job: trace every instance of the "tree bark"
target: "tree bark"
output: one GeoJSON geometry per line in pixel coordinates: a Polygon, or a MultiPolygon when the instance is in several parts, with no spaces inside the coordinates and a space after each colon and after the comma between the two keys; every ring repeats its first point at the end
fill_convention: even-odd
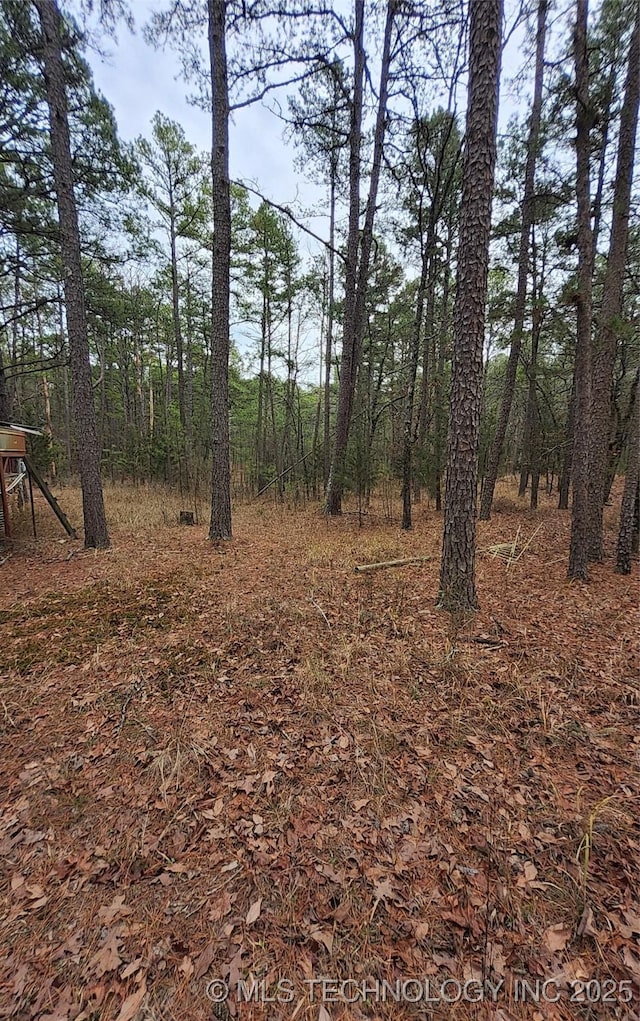
{"type": "Polygon", "coordinates": [[[597,561],[603,560],[603,510],[606,497],[609,462],[609,444],[611,421],[611,400],[617,339],[622,308],[631,194],[640,90],[640,4],[636,3],[636,12],[628,59],[628,69],[620,121],[616,175],[614,187],[612,226],[598,332],[592,358],[592,379],[590,441],[590,481],[588,535],[589,559],[597,561]]]}
{"type": "Polygon", "coordinates": [[[629,438],[629,455],[620,515],[620,521],[617,548],[616,572],[622,574],[629,574],[631,570],[631,558],[634,542],[635,513],[640,473],[640,400],[636,400],[634,409],[633,426],[630,431],[629,438]]]}
{"type": "Polygon", "coordinates": [[[350,158],[350,200],[346,263],[343,349],[333,454],[326,496],[326,513],[333,515],[340,514],[344,481],[345,459],[364,330],[365,304],[374,223],[386,128],[392,28],[397,0],[388,0],[380,75],[379,97],[374,138],[374,147],[368,197],[359,260],[358,255],[358,244],[362,117],[364,72],[364,0],[356,0],[356,20],[354,38],[355,69],[354,76],[354,94],[351,113],[350,158]]]}
{"type": "Polygon", "coordinates": [[[530,236],[534,216],[535,174],[541,120],[545,41],[548,0],[539,0],[537,17],[536,54],[534,93],[529,130],[518,260],[518,278],[514,312],[514,322],[498,420],[489,455],[487,470],[482,487],[480,514],[481,521],[489,519],[505,439],[509,422],[522,343],[527,290],[530,236]]]}
{"type": "Polygon", "coordinates": [[[350,111],[349,158],[349,207],[345,265],[344,317],[342,354],[333,451],[325,497],[325,512],[332,515],[340,514],[344,479],[344,464],[350,424],[357,368],[354,363],[357,355],[356,346],[356,323],[355,316],[359,237],[361,156],[364,73],[364,0],[355,0],[354,57],[354,85],[350,111]]]}
{"type": "Polygon", "coordinates": [[[429,267],[432,263],[431,243],[427,242],[423,251],[421,272],[416,299],[416,310],[410,342],[407,389],[403,428],[402,483],[402,499],[403,503],[402,528],[407,530],[412,528],[412,520],[411,492],[413,470],[413,449],[416,438],[414,434],[414,409],[415,393],[426,287],[429,267]]]}
{"type": "Polygon", "coordinates": [[[502,0],[471,0],[468,102],[463,173],[457,284],[454,317],[454,337],[445,500],[445,517],[438,606],[453,611],[474,610],[478,605],[475,584],[475,541],[479,429],[483,381],[483,349],[492,200],[496,154],[496,135],[501,49],[502,0]]]}
{"type": "Polygon", "coordinates": [[[335,223],[336,201],[337,167],[336,162],[332,154],[330,190],[329,236],[328,275],[327,319],[324,360],[325,364],[323,424],[324,431],[323,440],[323,482],[326,491],[329,479],[331,459],[330,427],[331,415],[331,384],[333,345],[333,333],[335,290],[335,223]]]}
{"type": "Polygon", "coordinates": [[[1,346],[0,349],[0,422],[9,422],[11,419],[12,404],[7,383],[1,346]]]}
{"type": "Polygon", "coordinates": [[[187,418],[186,413],[183,344],[181,317],[180,313],[176,226],[171,186],[169,191],[170,213],[170,222],[169,226],[172,292],[172,312],[177,361],[179,418],[184,430],[187,425],[187,418]]]}
{"type": "Polygon", "coordinates": [[[84,539],[86,547],[106,548],[109,544],[100,473],[100,449],[98,443],[85,310],[85,298],[77,208],[75,200],[64,64],[62,56],[62,19],[55,0],[34,0],[42,28],[42,56],[49,117],[53,171],[58,211],[61,255],[64,272],[64,289],[73,386],[72,400],[77,440],[83,501],[84,539]]]}
{"type": "Polygon", "coordinates": [[[587,36],[588,0],[577,0],[574,51],[576,86],[576,152],[577,170],[576,181],[578,237],[577,320],[575,376],[575,411],[572,473],[573,479],[572,524],[568,574],[569,578],[588,580],[589,439],[591,408],[591,347],[593,252],[592,239],[589,156],[591,116],[589,101],[589,76],[587,36]]]}
{"type": "Polygon", "coordinates": [[[212,386],[211,403],[212,465],[212,499],[209,538],[214,541],[230,539],[232,534],[230,453],[229,436],[229,352],[230,346],[229,327],[231,220],[228,128],[229,110],[227,66],[225,31],[226,27],[227,0],[208,0],[208,34],[212,95],[212,148],[211,161],[214,234],[212,256],[212,340],[211,363],[212,386]]]}

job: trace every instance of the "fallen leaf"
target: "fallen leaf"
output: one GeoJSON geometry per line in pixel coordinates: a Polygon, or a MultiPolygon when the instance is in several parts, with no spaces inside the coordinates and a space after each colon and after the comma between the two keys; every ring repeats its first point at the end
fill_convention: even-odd
{"type": "Polygon", "coordinates": [[[640,916],[630,910],[622,908],[622,912],[629,928],[636,934],[640,934],[640,916]]]}
{"type": "Polygon", "coordinates": [[[196,959],[194,969],[194,980],[196,981],[203,977],[211,965],[216,955],[216,944],[212,942],[207,945],[196,959]]]}
{"type": "Polygon", "coordinates": [[[554,952],[563,951],[571,938],[572,932],[571,928],[562,923],[558,923],[547,928],[544,933],[543,939],[548,949],[554,952]]]}
{"type": "Polygon", "coordinates": [[[137,958],[124,968],[120,974],[120,979],[124,980],[132,976],[141,970],[143,959],[141,958],[137,958]]]}
{"type": "Polygon", "coordinates": [[[132,913],[132,909],[125,904],[125,895],[116,895],[109,906],[104,906],[98,910],[98,916],[105,924],[110,925],[117,917],[123,917],[132,913]]]}
{"type": "Polygon", "coordinates": [[[260,917],[262,901],[262,898],[257,899],[250,907],[245,920],[247,925],[251,925],[260,917]]]}
{"type": "Polygon", "coordinates": [[[219,895],[217,899],[213,904],[209,913],[209,920],[214,921],[219,921],[227,915],[231,909],[232,902],[229,892],[225,888],[219,895]]]}
{"type": "Polygon", "coordinates": [[[188,979],[194,974],[194,963],[189,955],[183,957],[182,961],[178,967],[178,971],[182,974],[188,979]]]}
{"type": "Polygon", "coordinates": [[[111,932],[103,945],[91,959],[89,963],[94,970],[98,978],[102,977],[106,973],[112,971],[119,967],[122,963],[119,953],[119,948],[120,936],[114,932],[111,932]]]}
{"type": "Polygon", "coordinates": [[[325,946],[329,953],[331,953],[333,948],[333,934],[318,928],[311,931],[310,936],[315,942],[325,946]]]}
{"type": "Polygon", "coordinates": [[[577,935],[580,936],[590,935],[596,937],[599,935],[598,931],[593,924],[593,911],[589,905],[585,905],[577,930],[577,935]]]}
{"type": "Polygon", "coordinates": [[[374,903],[370,918],[372,919],[379,903],[388,898],[393,898],[394,892],[388,879],[383,881],[382,880],[377,883],[374,889],[374,903]]]}
{"type": "Polygon", "coordinates": [[[231,961],[229,967],[228,983],[230,990],[237,990],[242,974],[243,964],[242,962],[243,946],[241,945],[231,961]]]}
{"type": "Polygon", "coordinates": [[[146,994],[146,981],[144,978],[139,988],[125,999],[117,1016],[116,1021],[132,1021],[139,1009],[146,994]]]}

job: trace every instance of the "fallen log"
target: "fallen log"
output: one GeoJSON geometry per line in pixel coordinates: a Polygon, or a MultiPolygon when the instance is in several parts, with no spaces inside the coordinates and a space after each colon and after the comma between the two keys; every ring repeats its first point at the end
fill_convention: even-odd
{"type": "Polygon", "coordinates": [[[413,557],[361,565],[354,566],[355,573],[360,573],[371,572],[388,568],[400,567],[433,560],[434,556],[424,556],[420,557],[413,557]]]}

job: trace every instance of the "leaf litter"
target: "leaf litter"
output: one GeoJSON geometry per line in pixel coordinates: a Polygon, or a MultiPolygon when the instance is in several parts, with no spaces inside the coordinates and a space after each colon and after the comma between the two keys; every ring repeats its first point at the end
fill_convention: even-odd
{"type": "Polygon", "coordinates": [[[382,523],[358,529],[349,519],[327,522],[315,512],[253,506],[238,511],[235,539],[223,551],[210,549],[202,529],[116,532],[110,556],[61,558],[54,539],[4,562],[1,613],[2,732],[2,894],[0,1008],[3,1016],[21,1019],[132,1021],[137,1018],[450,1018],[454,1008],[444,1003],[349,1002],[310,1002],[309,983],[323,977],[366,983],[418,978],[504,981],[499,1002],[456,1003],[455,1018],[575,1018],[587,1007],[570,1002],[571,983],[633,983],[633,1003],[588,1003],[589,1018],[635,1018],[640,1003],[639,786],[637,574],[622,580],[607,563],[593,566],[590,586],[569,585],[564,576],[569,520],[548,505],[536,515],[503,512],[479,527],[481,549],[506,549],[519,534],[515,557],[488,556],[477,563],[482,611],[469,621],[435,611],[441,517],[424,508],[412,534],[382,523]],[[291,1002],[238,1002],[234,995],[215,1015],[205,987],[214,978],[235,986],[252,978],[266,993],[286,978],[295,992],[291,1002]],[[513,983],[554,978],[563,994],[556,1003],[516,1003],[513,983]],[[430,555],[435,561],[407,570],[355,576],[356,563],[430,555]]]}

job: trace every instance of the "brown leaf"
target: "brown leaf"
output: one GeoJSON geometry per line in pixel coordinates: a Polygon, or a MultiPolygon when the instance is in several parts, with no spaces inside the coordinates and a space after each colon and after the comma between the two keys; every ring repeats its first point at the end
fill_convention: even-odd
{"type": "Polygon", "coordinates": [[[139,988],[125,999],[122,1005],[116,1021],[132,1021],[139,1009],[146,994],[146,981],[144,977],[139,988]]]}
{"type": "Polygon", "coordinates": [[[211,941],[203,950],[197,958],[195,962],[194,979],[196,981],[203,977],[206,973],[214,960],[216,953],[216,944],[211,941]]]}
{"type": "Polygon", "coordinates": [[[315,942],[325,946],[329,953],[332,953],[333,943],[333,933],[318,928],[310,931],[310,936],[315,942]]]}
{"type": "Polygon", "coordinates": [[[120,974],[120,979],[124,980],[132,976],[142,969],[143,959],[139,957],[137,958],[124,968],[120,974]]]}
{"type": "Polygon", "coordinates": [[[245,920],[247,925],[252,925],[260,917],[262,901],[262,898],[258,898],[250,907],[245,920]]]}
{"type": "Polygon", "coordinates": [[[125,905],[125,895],[116,895],[108,907],[104,906],[98,910],[98,916],[104,924],[109,925],[117,918],[132,914],[132,909],[125,905]]]}
{"type": "Polygon", "coordinates": [[[186,955],[183,958],[179,966],[178,967],[178,971],[182,974],[188,979],[194,974],[194,964],[190,956],[186,955]]]}
{"type": "Polygon", "coordinates": [[[214,921],[219,921],[228,914],[231,909],[231,897],[228,890],[224,889],[220,894],[218,898],[211,908],[209,915],[209,920],[214,921]]]}
{"type": "Polygon", "coordinates": [[[95,970],[97,977],[101,977],[106,973],[114,970],[119,967],[122,963],[119,953],[119,948],[120,936],[114,932],[110,932],[107,936],[105,943],[91,959],[89,963],[91,967],[95,970]]]}
{"type": "Polygon", "coordinates": [[[237,989],[240,980],[242,976],[243,963],[242,962],[243,946],[241,945],[231,961],[229,967],[228,985],[231,990],[237,989]]]}
{"type": "Polygon", "coordinates": [[[590,935],[596,937],[599,935],[598,931],[593,924],[593,911],[589,905],[585,905],[577,930],[577,935],[580,936],[590,935]]]}
{"type": "Polygon", "coordinates": [[[393,898],[394,892],[388,879],[386,880],[381,880],[376,883],[374,890],[374,903],[370,918],[372,919],[379,903],[389,898],[393,898]]]}
{"type": "Polygon", "coordinates": [[[640,960],[632,954],[628,947],[625,947],[623,953],[624,964],[630,973],[635,983],[640,985],[640,960]]]}
{"type": "Polygon", "coordinates": [[[640,915],[635,913],[628,909],[623,908],[622,911],[626,922],[630,929],[636,934],[640,934],[640,915]]]}
{"type": "Polygon", "coordinates": [[[543,936],[544,941],[549,950],[553,952],[560,952],[564,950],[572,935],[571,928],[563,923],[558,923],[547,928],[543,936]]]}
{"type": "Polygon", "coordinates": [[[274,784],[273,782],[277,774],[276,772],[271,770],[267,770],[262,776],[261,781],[261,785],[265,786],[267,795],[272,795],[274,788],[274,784]]]}

